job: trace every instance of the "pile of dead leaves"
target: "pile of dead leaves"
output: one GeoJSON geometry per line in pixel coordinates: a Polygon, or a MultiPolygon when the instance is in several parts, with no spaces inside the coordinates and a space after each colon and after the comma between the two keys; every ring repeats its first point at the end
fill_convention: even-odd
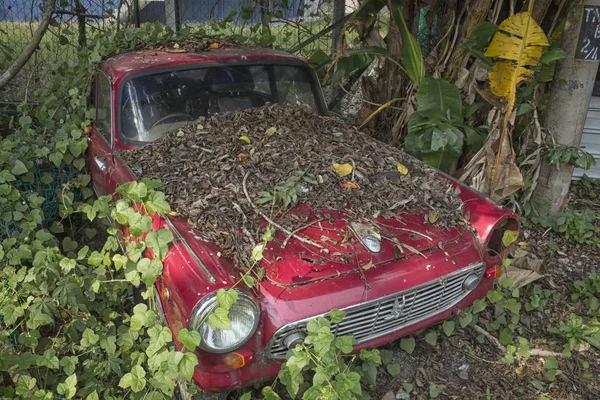
{"type": "Polygon", "coordinates": [[[403,210],[418,210],[424,213],[424,223],[434,223],[441,226],[454,226],[461,223],[463,206],[456,190],[433,169],[397,149],[370,138],[336,118],[317,115],[308,109],[282,105],[268,105],[261,107],[200,120],[194,124],[170,133],[154,143],[134,151],[122,152],[121,156],[132,169],[137,178],[146,177],[163,181],[164,191],[173,209],[185,216],[209,239],[217,243],[225,256],[233,258],[240,268],[248,268],[251,250],[264,231],[264,214],[292,232],[303,224],[290,216],[289,209],[297,202],[307,204],[314,210],[342,210],[353,220],[395,216],[403,210]]]}

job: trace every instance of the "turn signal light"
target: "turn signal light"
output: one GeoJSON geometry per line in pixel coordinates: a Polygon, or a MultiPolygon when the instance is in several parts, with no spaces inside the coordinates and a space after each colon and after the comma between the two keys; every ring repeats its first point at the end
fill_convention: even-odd
{"type": "Polygon", "coordinates": [[[170,299],[170,292],[168,288],[163,288],[161,291],[161,297],[163,301],[168,302],[170,299]]]}
{"type": "Polygon", "coordinates": [[[253,358],[253,353],[250,351],[239,351],[237,352],[232,352],[225,355],[224,360],[224,364],[228,367],[233,369],[237,369],[241,368],[251,362],[253,358]]]}
{"type": "Polygon", "coordinates": [[[503,271],[501,266],[499,265],[494,265],[494,266],[486,270],[485,275],[486,279],[487,278],[493,279],[498,278],[502,275],[503,271]]]}

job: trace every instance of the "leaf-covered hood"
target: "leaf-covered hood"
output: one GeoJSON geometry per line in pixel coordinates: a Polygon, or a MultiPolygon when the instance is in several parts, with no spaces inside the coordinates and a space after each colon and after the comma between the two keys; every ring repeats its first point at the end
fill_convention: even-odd
{"type": "Polygon", "coordinates": [[[294,234],[308,240],[304,242],[281,232],[277,232],[274,239],[266,245],[260,266],[265,269],[266,277],[271,283],[280,286],[288,286],[301,285],[325,280],[374,268],[384,268],[393,261],[411,257],[427,257],[427,253],[436,248],[442,249],[449,242],[459,240],[465,232],[459,228],[445,228],[440,225],[429,223],[428,212],[416,211],[398,213],[395,218],[377,218],[370,221],[354,221],[348,213],[322,210],[314,211],[303,208],[301,212],[296,208],[290,212],[306,221],[301,229],[294,234]],[[361,230],[374,238],[380,237],[380,251],[370,251],[358,237],[361,230]]]}

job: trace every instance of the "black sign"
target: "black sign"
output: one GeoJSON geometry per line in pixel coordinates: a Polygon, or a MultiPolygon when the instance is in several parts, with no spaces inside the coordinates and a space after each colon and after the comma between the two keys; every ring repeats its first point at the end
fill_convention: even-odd
{"type": "Polygon", "coordinates": [[[584,9],[584,14],[579,37],[579,41],[576,56],[576,58],[593,61],[598,60],[600,56],[600,7],[596,6],[586,6],[584,9]]]}

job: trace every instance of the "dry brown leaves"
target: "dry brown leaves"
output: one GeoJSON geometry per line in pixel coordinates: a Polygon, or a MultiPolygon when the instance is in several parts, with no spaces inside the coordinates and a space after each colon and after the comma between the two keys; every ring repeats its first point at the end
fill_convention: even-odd
{"type": "MultiPolygon", "coordinates": [[[[434,210],[439,218],[438,225],[449,226],[458,224],[461,219],[463,204],[450,184],[438,176],[437,171],[397,149],[372,139],[336,118],[320,116],[307,109],[283,105],[268,105],[263,107],[213,117],[169,134],[150,145],[120,154],[138,178],[145,177],[162,180],[163,189],[173,209],[188,217],[205,236],[219,245],[225,256],[232,257],[240,268],[248,267],[252,246],[248,233],[258,242],[264,229],[262,219],[250,205],[243,192],[242,181],[245,174],[250,171],[247,187],[250,197],[256,200],[258,192],[272,189],[300,170],[314,175],[320,183],[313,185],[299,200],[315,209],[345,210],[349,218],[356,219],[394,216],[400,210],[434,210]],[[332,168],[333,163],[353,165],[352,173],[341,178],[332,168]],[[373,179],[374,174],[391,171],[390,179],[373,179]],[[407,167],[408,173],[404,175],[397,172],[399,163],[407,167]]],[[[263,205],[261,210],[291,231],[301,227],[302,222],[288,217],[287,210],[273,209],[270,204],[263,205]]]]}

